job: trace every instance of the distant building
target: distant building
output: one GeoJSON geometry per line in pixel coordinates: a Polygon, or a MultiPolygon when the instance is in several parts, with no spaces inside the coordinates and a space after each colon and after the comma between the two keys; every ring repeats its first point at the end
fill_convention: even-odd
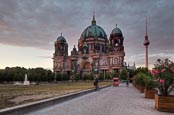
{"type": "Polygon", "coordinates": [[[135,61],[133,65],[129,65],[129,62],[128,65],[125,61],[124,67],[125,65],[125,69],[132,70],[136,70],[136,68],[135,61]]]}
{"type": "Polygon", "coordinates": [[[94,72],[99,72],[99,71],[104,73],[107,72],[112,73],[113,71],[117,71],[117,72],[121,71],[124,66],[124,55],[125,57],[124,47],[123,43],[124,39],[122,32],[117,26],[117,24],[110,34],[109,40],[104,30],[104,29],[96,24],[95,16],[94,15],[90,26],[87,27],[82,33],[79,40],[78,41],[78,49],[74,46],[70,56],[68,56],[68,44],[62,34],[57,39],[55,42],[55,52],[53,56],[53,69],[55,73],[57,73],[61,72],[66,73],[70,75],[73,73],[78,73],[81,75],[84,73],[94,72]]]}

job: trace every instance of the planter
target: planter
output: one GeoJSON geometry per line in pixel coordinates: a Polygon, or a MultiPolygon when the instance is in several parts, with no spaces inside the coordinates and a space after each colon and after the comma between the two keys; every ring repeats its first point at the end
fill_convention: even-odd
{"type": "Polygon", "coordinates": [[[135,83],[135,88],[138,89],[137,87],[139,86],[136,84],[135,83]]]}
{"type": "Polygon", "coordinates": [[[137,89],[140,90],[141,88],[141,86],[139,85],[137,85],[137,89]]]}
{"type": "Polygon", "coordinates": [[[137,84],[135,85],[136,89],[138,89],[138,85],[137,84]]]}
{"type": "Polygon", "coordinates": [[[144,91],[145,87],[141,86],[140,87],[140,93],[144,93],[144,91]]]}
{"type": "Polygon", "coordinates": [[[159,111],[166,112],[170,112],[174,113],[174,96],[160,96],[156,94],[155,95],[155,108],[159,111]]]}
{"type": "Polygon", "coordinates": [[[158,92],[156,90],[152,90],[146,89],[144,90],[145,98],[154,99],[155,98],[155,94],[158,92]]]}

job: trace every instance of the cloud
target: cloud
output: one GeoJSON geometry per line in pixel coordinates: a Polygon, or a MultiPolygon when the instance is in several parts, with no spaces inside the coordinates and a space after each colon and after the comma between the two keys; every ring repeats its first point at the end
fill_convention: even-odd
{"type": "MultiPolygon", "coordinates": [[[[165,53],[167,51],[171,53],[171,57],[173,58],[174,40],[173,41],[174,25],[174,17],[173,13],[174,9],[174,0],[168,0],[167,1],[161,0],[149,0],[147,3],[147,0],[114,0],[90,0],[86,1],[76,0],[66,0],[66,2],[63,0],[50,0],[52,1],[44,0],[30,0],[26,1],[22,0],[0,0],[0,43],[3,44],[14,45],[24,47],[32,47],[39,48],[47,50],[54,50],[54,42],[61,32],[66,39],[69,45],[69,52],[72,50],[74,43],[76,46],[82,32],[91,22],[92,16],[92,12],[95,11],[96,18],[97,24],[104,28],[105,32],[106,31],[108,38],[113,28],[115,28],[115,24],[118,24],[118,26],[122,31],[125,37],[124,42],[126,54],[126,58],[125,59],[133,63],[138,55],[139,60],[138,63],[143,65],[143,61],[144,45],[143,47],[145,28],[145,16],[149,17],[148,18],[148,33],[150,42],[149,51],[150,55],[157,55],[161,53],[165,53]]],[[[157,58],[158,56],[154,57],[152,58],[157,58]]]]}

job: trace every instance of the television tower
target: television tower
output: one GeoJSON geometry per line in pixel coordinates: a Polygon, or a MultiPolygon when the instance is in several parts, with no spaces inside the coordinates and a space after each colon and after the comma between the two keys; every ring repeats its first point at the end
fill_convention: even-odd
{"type": "Polygon", "coordinates": [[[148,47],[150,43],[149,39],[148,41],[147,28],[147,15],[146,18],[146,30],[144,43],[146,56],[145,62],[145,66],[148,70],[148,47]]]}

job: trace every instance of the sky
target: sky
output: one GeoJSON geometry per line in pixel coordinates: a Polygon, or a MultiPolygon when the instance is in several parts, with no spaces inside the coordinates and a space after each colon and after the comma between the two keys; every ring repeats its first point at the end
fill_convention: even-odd
{"type": "Polygon", "coordinates": [[[125,57],[125,61],[131,65],[135,62],[137,67],[145,67],[145,48],[143,45],[145,33],[145,19],[147,15],[147,28],[148,36],[150,41],[149,50],[149,65],[151,69],[158,58],[164,59],[167,58],[174,61],[174,14],[173,15],[174,7],[174,0],[0,0],[0,68],[20,66],[28,68],[43,67],[43,68],[52,69],[53,65],[53,61],[52,59],[54,51],[54,43],[62,32],[68,43],[69,47],[69,54],[75,44],[77,46],[80,36],[84,29],[90,25],[94,10],[97,24],[103,28],[107,34],[108,38],[109,38],[111,32],[115,27],[117,23],[117,27],[121,29],[124,37],[124,44],[126,56],[125,57]]]}

